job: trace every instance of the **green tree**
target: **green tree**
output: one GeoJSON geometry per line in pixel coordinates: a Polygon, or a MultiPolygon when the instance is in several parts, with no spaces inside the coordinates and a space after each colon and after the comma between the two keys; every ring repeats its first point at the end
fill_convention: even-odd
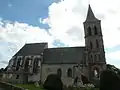
{"type": "Polygon", "coordinates": [[[45,82],[44,83],[43,87],[45,88],[43,89],[52,90],[63,90],[63,84],[60,77],[58,75],[54,74],[50,74],[50,76],[49,74],[45,82]]]}
{"type": "Polygon", "coordinates": [[[103,71],[100,76],[100,90],[120,90],[120,79],[117,73],[115,73],[114,69],[110,70],[112,69],[109,70],[108,68],[107,70],[103,71]]]}
{"type": "Polygon", "coordinates": [[[109,70],[114,72],[119,75],[120,75],[120,69],[119,69],[113,65],[107,64],[107,70],[109,70]]]}

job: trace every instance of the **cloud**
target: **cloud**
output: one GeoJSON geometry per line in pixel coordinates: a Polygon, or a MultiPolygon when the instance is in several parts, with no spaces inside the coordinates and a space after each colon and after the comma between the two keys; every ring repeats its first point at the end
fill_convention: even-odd
{"type": "MultiPolygon", "coordinates": [[[[79,46],[84,45],[84,35],[83,22],[85,21],[87,13],[88,5],[88,0],[63,0],[60,2],[56,3],[52,3],[49,7],[49,16],[43,20],[45,24],[47,22],[50,27],[50,31],[49,31],[55,38],[60,40],[61,41],[65,44],[71,46],[79,46]]],[[[109,57],[109,49],[112,48],[113,48],[118,45],[120,45],[119,38],[120,40],[120,32],[119,27],[120,23],[119,18],[120,20],[120,14],[119,10],[120,6],[120,1],[118,0],[91,0],[91,6],[96,17],[101,20],[101,24],[102,28],[104,42],[105,48],[109,48],[106,52],[107,62],[109,60],[113,61],[112,60],[116,59],[116,60],[120,58],[120,57],[116,56],[116,58],[109,57]],[[106,4],[107,2],[107,6],[106,4]],[[110,59],[111,58],[113,59],[110,59]]],[[[114,56],[118,54],[116,53],[112,53],[111,56],[113,55],[114,56]]]]}
{"type": "Polygon", "coordinates": [[[117,51],[113,52],[108,53],[107,57],[108,55],[108,58],[115,60],[113,61],[120,61],[120,51],[117,51]]]}
{"type": "Polygon", "coordinates": [[[11,8],[12,6],[12,4],[10,3],[8,3],[8,7],[11,8]]]}
{"type": "MultiPolygon", "coordinates": [[[[44,22],[48,23],[51,28],[50,31],[51,34],[62,41],[63,42],[71,46],[76,45],[84,45],[84,34],[83,23],[87,14],[88,4],[87,0],[65,0],[58,3],[52,3],[49,7],[49,17],[43,20],[44,22]],[[67,39],[62,39],[65,38],[67,39]],[[74,35],[73,33],[74,31],[74,35]],[[80,29],[77,29],[78,28],[80,29]]],[[[120,21],[118,20],[120,12],[113,14],[110,13],[110,11],[114,11],[119,10],[118,5],[120,4],[114,3],[112,0],[106,7],[106,4],[103,4],[104,2],[100,0],[94,1],[96,0],[92,0],[91,3],[92,8],[93,6],[93,10],[97,18],[101,19],[102,21],[102,28],[104,39],[105,47],[110,48],[111,48],[119,44],[120,44],[118,41],[120,37],[120,32],[117,28],[119,27],[120,23],[120,21]],[[108,5],[111,5],[111,3],[113,4],[114,8],[112,8],[108,5]],[[109,36],[110,34],[111,36],[111,37],[109,36]],[[102,4],[102,8],[101,6],[102,4]],[[113,23],[114,21],[114,25],[113,23]],[[112,18],[113,17],[115,18],[112,18]]],[[[119,2],[118,0],[117,2],[119,2]]]]}
{"type": "Polygon", "coordinates": [[[54,38],[48,34],[48,32],[44,29],[42,29],[38,27],[31,26],[25,23],[13,22],[6,20],[2,20],[1,18],[0,25],[0,51],[1,49],[0,56],[0,64],[5,64],[1,66],[0,65],[0,69],[1,67],[7,65],[8,60],[10,59],[12,55],[13,55],[26,43],[34,43],[39,42],[37,43],[44,42],[48,42],[49,47],[53,47],[54,38]]]}
{"type": "Polygon", "coordinates": [[[8,61],[0,61],[0,63],[4,64],[8,64],[8,61]]]}
{"type": "MultiPolygon", "coordinates": [[[[83,23],[85,20],[87,12],[88,6],[88,0],[62,0],[56,3],[52,3],[49,7],[48,17],[44,19],[39,18],[39,22],[44,24],[48,24],[50,28],[48,33],[45,29],[42,29],[38,27],[31,26],[25,23],[13,22],[5,20],[0,19],[0,41],[5,43],[7,45],[5,46],[1,45],[0,48],[1,48],[5,51],[2,53],[0,53],[2,55],[4,55],[5,59],[8,60],[7,58],[11,58],[8,56],[11,56],[18,50],[27,42],[33,42],[31,43],[37,42],[41,42],[46,41],[49,43],[49,47],[54,47],[55,44],[56,46],[56,42],[63,42],[58,44],[60,45],[73,46],[83,46],[85,42],[84,41],[84,34],[83,23]],[[7,48],[5,47],[8,46],[7,48]]],[[[119,18],[120,20],[120,14],[119,10],[120,6],[120,1],[118,0],[91,0],[91,6],[97,18],[102,20],[101,26],[102,24],[102,29],[105,47],[106,48],[112,48],[118,45],[120,45],[119,39],[120,37],[120,32],[119,27],[120,23],[119,18]],[[107,2],[107,6],[106,4],[107,2]]],[[[109,49],[107,50],[106,57],[108,62],[112,63],[113,59],[119,60],[118,57],[119,59],[118,53],[109,53],[109,49]],[[115,57],[110,57],[113,55],[115,57]]]]}

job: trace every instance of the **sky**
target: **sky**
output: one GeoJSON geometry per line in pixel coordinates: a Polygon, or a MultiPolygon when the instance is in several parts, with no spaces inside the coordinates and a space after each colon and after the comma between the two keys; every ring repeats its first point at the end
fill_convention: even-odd
{"type": "Polygon", "coordinates": [[[0,68],[5,67],[6,67],[10,58],[26,43],[33,43],[48,42],[49,48],[54,47],[63,47],[70,46],[68,47],[77,46],[84,46],[84,35],[83,22],[85,21],[87,13],[88,5],[89,4],[90,4],[94,13],[97,18],[101,20],[101,23],[103,36],[107,63],[114,65],[119,68],[120,68],[120,9],[119,11],[120,5],[120,0],[0,0],[0,51],[1,49],[0,56],[0,68]]]}

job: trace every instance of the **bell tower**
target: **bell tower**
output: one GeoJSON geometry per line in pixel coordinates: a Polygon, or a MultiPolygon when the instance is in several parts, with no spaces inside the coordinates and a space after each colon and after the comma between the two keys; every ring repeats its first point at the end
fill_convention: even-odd
{"type": "Polygon", "coordinates": [[[88,76],[90,77],[88,77],[90,80],[94,78],[98,78],[99,80],[100,72],[105,69],[106,63],[105,55],[104,46],[103,37],[101,27],[101,20],[97,19],[94,14],[92,10],[90,5],[89,5],[86,19],[84,23],[83,22],[84,26],[85,39],[86,55],[86,62],[88,70],[88,76]]]}

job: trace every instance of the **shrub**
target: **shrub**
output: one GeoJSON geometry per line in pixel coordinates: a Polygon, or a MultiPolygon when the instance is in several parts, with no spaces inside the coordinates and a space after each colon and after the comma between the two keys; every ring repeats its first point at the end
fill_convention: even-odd
{"type": "Polygon", "coordinates": [[[82,75],[81,76],[83,84],[87,84],[91,82],[88,81],[88,78],[82,75]]]}
{"type": "Polygon", "coordinates": [[[102,72],[100,76],[100,90],[120,90],[120,79],[116,73],[112,71],[108,70],[106,70],[102,72]]]}
{"type": "Polygon", "coordinates": [[[52,90],[63,90],[63,84],[60,77],[59,76],[55,74],[51,74],[50,76],[49,74],[45,82],[44,83],[43,87],[45,88],[43,89],[52,90]]]}

